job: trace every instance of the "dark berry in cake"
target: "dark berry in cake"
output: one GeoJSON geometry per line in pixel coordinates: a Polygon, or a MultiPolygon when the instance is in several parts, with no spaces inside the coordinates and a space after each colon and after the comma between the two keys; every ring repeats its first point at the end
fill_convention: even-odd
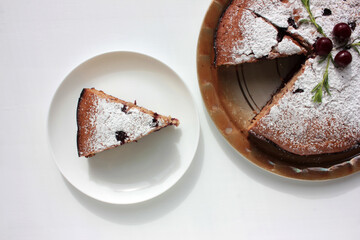
{"type": "Polygon", "coordinates": [[[128,138],[127,134],[123,131],[117,131],[115,134],[115,136],[117,140],[118,141],[119,141],[123,144],[124,144],[126,139],[128,138]]]}
{"type": "Polygon", "coordinates": [[[351,29],[349,25],[345,23],[337,23],[333,29],[333,32],[334,36],[338,38],[341,41],[343,41],[347,39],[351,36],[351,29]]]}
{"type": "Polygon", "coordinates": [[[315,44],[315,50],[317,54],[317,55],[322,56],[327,56],[331,51],[333,47],[333,43],[332,42],[329,38],[323,37],[317,40],[315,44]]]}
{"type": "Polygon", "coordinates": [[[350,28],[354,31],[356,27],[356,22],[355,21],[353,22],[349,22],[348,24],[350,28]]]}
{"type": "Polygon", "coordinates": [[[126,113],[127,112],[127,108],[128,108],[125,104],[121,109],[122,112],[126,113]]]}
{"type": "Polygon", "coordinates": [[[326,8],[323,10],[323,16],[329,16],[333,13],[332,12],[330,9],[326,8]]]}
{"type": "Polygon", "coordinates": [[[150,124],[151,127],[158,127],[159,122],[158,121],[156,118],[153,118],[151,123],[150,124]]]}
{"type": "Polygon", "coordinates": [[[293,90],[294,95],[296,93],[300,93],[304,92],[304,90],[299,88],[294,91],[293,90]]]}
{"type": "Polygon", "coordinates": [[[289,26],[291,26],[295,28],[296,30],[297,28],[297,26],[294,19],[290,17],[289,17],[287,21],[288,21],[289,26]]]}
{"type": "Polygon", "coordinates": [[[345,67],[349,64],[350,64],[352,60],[352,56],[351,53],[346,50],[342,50],[344,51],[341,51],[336,55],[334,60],[336,65],[336,66],[341,67],[345,67]]]}

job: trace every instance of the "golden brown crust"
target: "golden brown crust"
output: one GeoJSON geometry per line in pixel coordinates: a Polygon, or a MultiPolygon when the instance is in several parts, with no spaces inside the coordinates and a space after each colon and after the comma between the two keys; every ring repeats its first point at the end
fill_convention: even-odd
{"type": "Polygon", "coordinates": [[[216,66],[220,66],[232,61],[232,57],[228,53],[230,52],[225,49],[230,48],[234,42],[243,41],[243,37],[239,27],[231,27],[240,22],[244,9],[245,8],[240,8],[236,5],[234,1],[228,8],[225,12],[220,21],[218,27],[215,39],[216,59],[216,66]]]}
{"type": "Polygon", "coordinates": [[[91,112],[90,110],[94,105],[94,98],[93,93],[91,90],[87,89],[84,88],[81,93],[78,101],[77,114],[77,125],[78,129],[77,134],[77,138],[78,156],[89,156],[92,154],[87,152],[86,153],[88,139],[90,139],[95,127],[94,125],[90,124],[90,118],[89,113],[91,112]],[[87,128],[86,128],[82,126],[87,126],[87,128]]]}

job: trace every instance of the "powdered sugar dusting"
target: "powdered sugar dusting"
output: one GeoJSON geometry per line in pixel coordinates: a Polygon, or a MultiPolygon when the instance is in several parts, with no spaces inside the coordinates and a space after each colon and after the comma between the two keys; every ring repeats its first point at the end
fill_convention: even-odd
{"type": "MultiPolygon", "coordinates": [[[[289,0],[285,2],[278,0],[254,0],[249,4],[248,3],[247,8],[266,19],[276,26],[283,28],[287,28],[289,26],[288,21],[289,17],[293,17],[296,13],[295,9],[303,9],[302,5],[301,0],[289,0]]],[[[235,0],[238,2],[242,2],[245,0],[235,0]]]]}
{"type": "Polygon", "coordinates": [[[122,143],[136,140],[147,134],[153,130],[164,125],[164,122],[160,118],[155,124],[152,116],[142,112],[136,108],[132,108],[125,112],[123,111],[124,105],[117,102],[113,102],[103,98],[95,97],[93,106],[90,111],[90,125],[94,126],[95,129],[89,140],[88,144],[89,152],[98,152],[114,146],[121,145],[122,143]],[[124,142],[119,141],[116,137],[116,132],[119,132],[122,131],[126,134],[126,138],[124,142]]]}
{"type": "Polygon", "coordinates": [[[236,60],[236,62],[241,61],[241,57],[243,54],[248,55],[253,54],[253,58],[260,58],[268,55],[272,48],[278,44],[276,39],[277,35],[277,31],[272,25],[268,23],[263,19],[255,16],[249,11],[245,11],[242,17],[242,20],[239,24],[240,31],[243,33],[244,40],[241,42],[237,42],[234,48],[234,57],[239,56],[236,60]],[[251,25],[253,27],[244,27],[251,25]]]}
{"type": "MultiPolygon", "coordinates": [[[[352,63],[344,69],[336,68],[331,63],[329,70],[329,80],[331,96],[324,94],[323,100],[321,104],[314,103],[311,98],[313,88],[322,80],[326,63],[319,64],[319,57],[307,61],[305,70],[295,83],[292,90],[303,89],[300,93],[287,92],[281,99],[278,104],[273,106],[268,114],[259,120],[255,128],[255,132],[280,145],[288,151],[299,154],[316,154],[343,151],[359,144],[360,134],[360,99],[358,95],[360,91],[360,78],[358,74],[360,70],[360,55],[353,50],[349,50],[353,57],[352,63]]],[[[347,23],[354,22],[358,24],[360,4],[357,0],[342,1],[334,0],[325,1],[319,0],[310,0],[310,6],[317,23],[321,26],[327,36],[332,37],[332,29],[338,23],[343,22],[347,23]],[[323,12],[326,7],[333,13],[329,16],[323,16],[323,12]]],[[[266,1],[261,3],[269,6],[261,8],[259,3],[252,4],[252,10],[278,26],[282,26],[289,17],[296,18],[297,22],[301,19],[308,18],[308,15],[300,0],[283,4],[278,1],[266,1]],[[275,11],[265,11],[271,7],[275,11]]],[[[311,45],[321,36],[312,24],[302,24],[299,28],[289,27],[288,31],[311,45]]],[[[359,27],[357,26],[353,32],[350,41],[360,36],[359,27]]],[[[335,48],[342,44],[333,39],[335,48]]],[[[335,50],[332,53],[334,57],[339,50],[335,50]]]]}
{"type": "Polygon", "coordinates": [[[234,41],[231,42],[227,41],[221,42],[223,36],[220,33],[216,44],[219,64],[242,64],[240,63],[255,61],[260,58],[274,58],[280,55],[289,55],[302,53],[304,51],[298,45],[286,38],[284,38],[286,42],[280,42],[281,46],[278,46],[278,29],[264,19],[264,18],[256,16],[252,11],[245,9],[230,9],[228,13],[224,17],[224,23],[220,27],[219,32],[226,32],[234,41]],[[241,11],[241,19],[236,18],[236,14],[239,14],[241,11]],[[225,60],[219,60],[224,56],[225,60]],[[281,49],[281,53],[276,51],[281,49]],[[238,36],[234,36],[234,34],[238,34],[238,36]],[[228,60],[226,56],[230,56],[228,60]]]}
{"type": "Polygon", "coordinates": [[[288,37],[286,35],[281,42],[277,45],[275,49],[278,53],[283,54],[289,55],[293,55],[297,54],[303,50],[288,37]]]}
{"type": "MultiPolygon", "coordinates": [[[[314,44],[317,38],[322,36],[311,23],[298,24],[301,19],[309,19],[309,16],[301,1],[302,0],[290,0],[286,1],[272,0],[267,0],[263,1],[259,0],[253,0],[246,8],[266,19],[277,27],[288,29],[288,32],[306,41],[311,45],[314,44]],[[295,21],[296,27],[290,25],[289,20],[295,21]]],[[[342,22],[349,23],[357,20],[359,16],[360,1],[356,0],[349,0],[345,1],[337,0],[310,0],[310,8],[317,22],[323,29],[327,36],[331,36],[333,28],[336,24],[342,22]],[[331,11],[331,15],[323,16],[324,9],[328,9],[331,11]]],[[[352,34],[358,36],[359,28],[352,34]]],[[[245,0],[235,0],[240,3],[245,0]]]]}
{"type": "Polygon", "coordinates": [[[360,71],[360,56],[354,51],[350,51],[354,57],[353,61],[347,68],[339,69],[330,64],[329,73],[329,77],[331,96],[325,94],[321,104],[314,103],[311,99],[312,94],[311,90],[322,78],[326,63],[319,64],[318,59],[308,59],[304,72],[297,80],[294,85],[293,90],[300,89],[305,91],[297,94],[292,91],[287,92],[276,105],[272,107],[269,113],[259,120],[255,128],[255,132],[274,142],[282,146],[288,151],[299,154],[316,154],[343,151],[357,144],[360,138],[360,98],[357,96],[360,91],[360,78],[358,74],[360,71]]]}
{"type": "Polygon", "coordinates": [[[257,17],[250,11],[244,10],[241,21],[239,23],[239,29],[242,34],[244,39],[240,41],[233,43],[235,44],[232,50],[232,57],[236,64],[258,59],[263,57],[267,57],[274,49],[276,53],[285,54],[294,54],[301,53],[302,49],[286,37],[285,39],[278,44],[277,38],[278,32],[276,28],[261,17],[257,17]]]}
{"type": "MultiPolygon", "coordinates": [[[[332,31],[334,26],[338,23],[342,22],[349,23],[355,21],[359,19],[360,2],[356,0],[349,0],[345,1],[331,0],[326,1],[316,0],[310,0],[310,7],[313,14],[316,19],[316,21],[322,28],[324,32],[328,37],[332,37],[332,31]],[[323,12],[325,8],[331,10],[332,14],[328,16],[323,16],[323,12]]],[[[297,29],[290,27],[289,30],[292,33],[298,35],[303,38],[311,44],[315,43],[317,37],[322,37],[316,30],[313,25],[309,24],[303,24],[297,29]]],[[[299,19],[308,18],[308,15],[304,7],[303,10],[299,12],[299,19]]],[[[359,36],[359,27],[353,32],[352,37],[359,36]]],[[[339,42],[334,41],[335,47],[341,44],[337,43],[339,42]]]]}

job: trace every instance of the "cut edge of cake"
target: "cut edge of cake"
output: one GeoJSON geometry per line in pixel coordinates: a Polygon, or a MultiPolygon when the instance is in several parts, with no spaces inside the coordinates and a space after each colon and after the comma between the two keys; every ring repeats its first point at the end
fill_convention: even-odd
{"type": "Polygon", "coordinates": [[[248,132],[256,133],[251,129],[255,129],[258,122],[256,122],[264,116],[268,114],[272,107],[276,105],[281,99],[284,95],[290,91],[293,91],[294,87],[294,85],[299,76],[301,76],[305,70],[305,68],[310,65],[308,64],[310,63],[306,62],[302,66],[300,70],[287,82],[286,82],[284,86],[279,88],[277,92],[271,97],[269,101],[261,110],[252,120],[251,123],[248,128],[248,132]]]}
{"type": "MultiPolygon", "coordinates": [[[[324,154],[332,154],[351,151],[356,149],[360,150],[360,135],[358,117],[358,104],[350,105],[351,111],[343,103],[326,98],[322,104],[314,104],[311,99],[304,99],[304,96],[308,96],[311,91],[311,87],[306,87],[303,83],[313,75],[315,76],[320,64],[314,58],[309,58],[298,72],[281,88],[271,98],[268,103],[252,120],[247,130],[248,136],[262,140],[276,145],[280,150],[301,156],[314,156],[324,154]],[[343,112],[348,112],[344,116],[343,112]],[[320,114],[323,110],[324,114],[320,114]]],[[[333,94],[339,99],[337,89],[333,89],[333,94]]],[[[349,86],[343,85],[344,89],[349,89],[349,86]]],[[[333,75],[333,68],[328,71],[333,75]]],[[[353,96],[348,94],[343,99],[353,96]]]]}
{"type": "Polygon", "coordinates": [[[295,94],[296,92],[294,88],[295,83],[299,77],[303,74],[306,68],[306,67],[310,66],[309,61],[306,61],[298,71],[293,75],[291,79],[284,84],[284,86],[279,88],[277,92],[273,94],[268,102],[260,111],[251,121],[250,125],[247,127],[247,131],[248,135],[263,141],[268,142],[269,142],[276,145],[279,149],[287,151],[290,153],[300,155],[304,155],[299,152],[294,152],[287,148],[283,147],[279,147],[278,144],[263,136],[258,128],[261,119],[267,115],[268,115],[271,110],[273,106],[277,105],[284,95],[291,91],[295,94]]]}

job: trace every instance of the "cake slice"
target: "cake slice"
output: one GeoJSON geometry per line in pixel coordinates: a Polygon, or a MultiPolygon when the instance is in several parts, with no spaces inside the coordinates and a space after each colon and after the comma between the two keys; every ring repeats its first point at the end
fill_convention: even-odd
{"type": "Polygon", "coordinates": [[[78,157],[91,157],[98,153],[129,142],[135,142],[141,138],[153,132],[161,129],[170,125],[179,126],[179,120],[177,119],[157,114],[157,113],[136,105],[136,103],[127,102],[95,89],[84,88],[79,98],[77,110],[77,127],[78,125],[77,137],[78,157]]]}
{"type": "Polygon", "coordinates": [[[304,55],[308,52],[303,46],[293,39],[290,35],[286,35],[286,29],[277,28],[266,20],[246,8],[242,8],[233,3],[225,12],[219,23],[215,40],[216,58],[216,66],[227,65],[233,65],[254,62],[264,59],[272,59],[294,55],[304,55]]]}
{"type": "MultiPolygon", "coordinates": [[[[223,14],[219,22],[215,38],[215,60],[216,66],[231,65],[254,62],[265,59],[273,59],[295,55],[303,55],[308,56],[312,55],[313,49],[313,44],[322,36],[311,23],[302,23],[303,20],[310,18],[301,0],[231,0],[229,5],[223,14]]],[[[357,27],[359,18],[360,1],[356,0],[338,1],[340,0],[311,0],[311,9],[317,22],[322,28],[324,32],[327,36],[332,36],[333,27],[338,23],[343,22],[348,23],[352,28],[352,41],[360,35],[360,28],[357,27]]],[[[334,48],[340,47],[343,43],[334,41],[334,48]]]]}
{"type": "Polygon", "coordinates": [[[357,148],[360,146],[360,98],[357,96],[360,91],[360,80],[358,73],[360,70],[360,59],[355,51],[349,49],[354,57],[351,68],[349,67],[340,71],[331,65],[329,69],[329,78],[332,84],[331,91],[331,96],[325,95],[321,104],[314,103],[311,98],[313,88],[321,78],[326,63],[320,63],[315,59],[309,58],[301,69],[271,100],[254,119],[248,129],[249,134],[259,139],[276,144],[282,149],[294,154],[303,156],[342,152],[357,148]]]}
{"type": "MultiPolygon", "coordinates": [[[[309,19],[309,15],[301,0],[232,0],[232,1],[228,9],[235,8],[243,8],[251,11],[258,17],[262,18],[274,26],[278,29],[285,30],[287,35],[289,35],[308,48],[314,44],[317,38],[322,37],[322,36],[311,23],[301,23],[305,19],[309,19]]],[[[356,23],[358,20],[360,15],[359,11],[360,5],[360,1],[356,0],[348,0],[344,1],[336,0],[310,0],[309,3],[311,10],[317,22],[323,29],[324,33],[328,36],[332,36],[332,30],[335,24],[342,22],[349,23],[354,28],[353,36],[358,36],[360,32],[359,28],[356,29],[356,23]]],[[[245,25],[240,22],[236,24],[245,25]]],[[[334,43],[337,45],[342,43],[334,43]]]]}

